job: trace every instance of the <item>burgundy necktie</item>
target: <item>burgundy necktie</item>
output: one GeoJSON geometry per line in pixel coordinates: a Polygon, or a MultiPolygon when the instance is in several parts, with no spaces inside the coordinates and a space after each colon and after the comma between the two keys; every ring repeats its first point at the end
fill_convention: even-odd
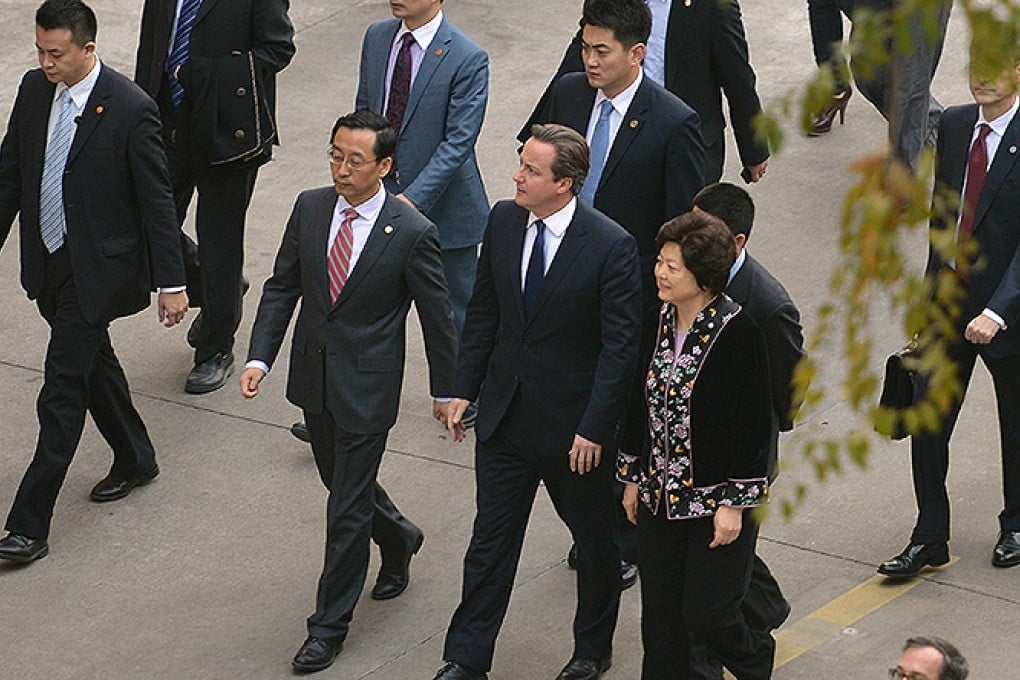
{"type": "Polygon", "coordinates": [[[358,217],[357,211],[351,207],[343,211],[344,219],[330,249],[328,257],[328,273],[331,305],[335,304],[348,278],[350,271],[350,263],[353,247],[353,231],[352,224],[354,219],[358,217]]]}
{"type": "Polygon", "coordinates": [[[399,137],[410,94],[412,74],[412,68],[411,47],[414,42],[414,36],[410,33],[405,33],[401,39],[401,46],[396,58],[390,85],[389,99],[386,111],[386,117],[399,137]]]}
{"type": "MultiPolygon", "coordinates": [[[[958,233],[958,243],[962,245],[968,242],[973,232],[974,226],[974,217],[984,183],[986,178],[988,165],[988,157],[986,139],[991,130],[988,124],[982,123],[979,129],[979,133],[970,150],[967,167],[966,186],[964,192],[961,218],[958,233]]],[[[961,267],[959,261],[957,270],[965,280],[969,278],[969,273],[966,266],[961,267]]]]}

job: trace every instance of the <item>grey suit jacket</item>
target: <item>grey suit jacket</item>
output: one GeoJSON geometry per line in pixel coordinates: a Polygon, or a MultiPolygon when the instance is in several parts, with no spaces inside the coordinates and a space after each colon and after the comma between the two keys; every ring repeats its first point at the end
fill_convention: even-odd
{"type": "Polygon", "coordinates": [[[420,214],[390,195],[336,303],[330,306],[326,257],[330,223],[338,195],[331,186],[302,192],[297,198],[276,258],[273,275],[265,282],[251,338],[248,358],[273,366],[298,299],[303,300],[293,335],[287,390],[289,401],[315,415],[327,408],[341,429],[358,435],[386,432],[396,421],[405,357],[405,327],[410,304],[414,301],[422,328],[430,371],[430,389],[434,396],[450,396],[456,353],[456,340],[436,228],[420,214]]]}
{"type": "MultiPolygon", "coordinates": [[[[439,228],[442,249],[464,248],[481,242],[487,220],[489,205],[476,160],[475,145],[483,123],[488,93],[488,57],[485,51],[445,18],[425,55],[413,85],[400,134],[396,158],[398,171],[386,180],[387,189],[393,193],[403,193],[439,228]]],[[[395,18],[370,25],[363,41],[356,108],[368,108],[382,115],[385,111],[386,76],[389,53],[401,22],[395,18]]]]}

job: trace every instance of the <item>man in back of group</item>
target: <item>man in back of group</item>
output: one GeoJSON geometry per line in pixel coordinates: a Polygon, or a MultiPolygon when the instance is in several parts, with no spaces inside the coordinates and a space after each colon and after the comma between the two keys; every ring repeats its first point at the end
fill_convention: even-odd
{"type": "Polygon", "coordinates": [[[895,668],[890,669],[889,675],[891,680],[966,680],[969,674],[969,669],[967,661],[954,645],[943,639],[936,637],[914,637],[907,640],[902,655],[895,668]]]}

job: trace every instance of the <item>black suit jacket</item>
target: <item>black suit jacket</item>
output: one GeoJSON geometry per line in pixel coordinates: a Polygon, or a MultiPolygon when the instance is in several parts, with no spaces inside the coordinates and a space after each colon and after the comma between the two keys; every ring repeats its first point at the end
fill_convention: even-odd
{"type": "Polygon", "coordinates": [[[273,274],[265,283],[252,333],[248,358],[273,365],[299,298],[302,302],[293,336],[287,387],[288,400],[314,415],[328,407],[338,426],[351,433],[372,434],[388,431],[397,417],[404,366],[406,318],[413,300],[421,324],[429,365],[431,393],[437,397],[450,396],[456,352],[456,337],[443,270],[437,228],[417,211],[389,195],[337,302],[330,306],[327,267],[327,242],[337,195],[333,186],[303,192],[297,198],[277,255],[273,274]]]}
{"type": "MultiPolygon", "coordinates": [[[[1020,354],[1020,332],[1015,328],[1020,321],[1020,165],[1016,164],[1020,144],[1020,114],[1014,116],[1002,139],[989,169],[975,213],[973,237],[978,246],[976,260],[971,266],[970,284],[958,318],[960,331],[987,307],[1003,318],[1009,328],[998,333],[989,345],[978,347],[981,353],[995,358],[1020,354]]],[[[936,154],[936,191],[958,195],[962,193],[973,128],[977,121],[978,105],[972,104],[947,108],[940,122],[936,154]]],[[[931,230],[956,230],[958,211],[945,215],[936,215],[929,226],[931,230]]],[[[932,276],[945,266],[934,250],[930,250],[927,272],[932,276]]]]}
{"type": "Polygon", "coordinates": [[[727,293],[757,325],[764,337],[770,385],[771,405],[770,433],[768,469],[771,478],[777,470],[779,432],[792,430],[792,390],[791,385],[794,369],[804,355],[802,330],[799,312],[785,288],[754,258],[747,254],[744,263],[727,288],[727,293]]]}
{"type": "MultiPolygon", "coordinates": [[[[681,100],[645,76],[639,86],[611,147],[595,196],[594,207],[621,225],[636,239],[647,301],[657,307],[653,270],[658,250],[655,244],[655,237],[663,223],[691,209],[693,197],[703,186],[704,151],[697,114],[681,100]]],[[[570,73],[555,84],[544,122],[562,123],[585,136],[597,91],[589,85],[585,73],[570,73]]]]}
{"type": "MultiPolygon", "coordinates": [[[[189,122],[189,139],[207,160],[215,164],[254,160],[268,160],[271,144],[278,141],[276,126],[276,74],[289,64],[294,54],[293,27],[288,16],[288,0],[203,0],[190,35],[190,58],[181,69],[179,78],[185,90],[185,101],[181,110],[183,119],[189,122]]],[[[177,0],[146,0],[144,4],[136,62],[135,81],[155,99],[166,79],[166,67],[177,0]]]]}
{"type": "MultiPolygon", "coordinates": [[[[665,87],[695,110],[699,116],[705,147],[711,146],[719,140],[725,127],[721,92],[725,93],[742,164],[746,166],[757,165],[769,157],[768,146],[755,138],[752,121],[762,110],[756,90],[756,76],[749,62],[749,52],[743,26],[739,4],[734,0],[692,0],[691,5],[678,1],[672,2],[666,35],[665,66],[665,87]]],[[[570,44],[557,71],[518,138],[523,143],[530,135],[531,125],[542,121],[556,81],[563,74],[584,71],[581,55],[581,34],[579,30],[570,44]]]]}
{"type": "Polygon", "coordinates": [[[567,453],[575,433],[605,446],[611,445],[623,402],[637,363],[640,316],[639,267],[634,239],[608,218],[580,202],[545,278],[543,288],[529,320],[524,314],[520,268],[529,212],[510,201],[501,201],[492,208],[484,238],[473,296],[468,306],[458,362],[454,395],[478,401],[477,437],[484,442],[498,429],[515,397],[534,417],[534,439],[544,452],[567,453]]]}
{"type": "MultiPolygon", "coordinates": [[[[183,285],[185,279],[177,223],[156,105],[139,87],[107,66],[96,64],[101,73],[76,127],[63,178],[63,197],[67,232],[65,238],[82,314],[89,323],[101,323],[139,311],[149,305],[152,288],[183,285]]],[[[20,214],[21,283],[32,300],[42,290],[47,253],[40,234],[39,200],[49,117],[55,89],[39,68],[28,72],[22,80],[0,151],[0,245],[7,240],[15,216],[20,214]]]]}

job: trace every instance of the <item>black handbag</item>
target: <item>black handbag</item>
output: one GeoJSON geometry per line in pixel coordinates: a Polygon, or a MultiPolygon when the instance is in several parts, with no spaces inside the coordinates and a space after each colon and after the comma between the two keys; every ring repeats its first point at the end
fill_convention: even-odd
{"type": "MultiPolygon", "coordinates": [[[[889,356],[886,362],[882,391],[879,400],[881,406],[898,411],[911,407],[915,404],[916,372],[906,366],[904,360],[912,357],[918,351],[916,342],[910,342],[905,347],[889,356]]],[[[898,422],[893,432],[889,435],[892,439],[897,440],[905,438],[908,433],[904,430],[902,422],[898,422]]]]}

